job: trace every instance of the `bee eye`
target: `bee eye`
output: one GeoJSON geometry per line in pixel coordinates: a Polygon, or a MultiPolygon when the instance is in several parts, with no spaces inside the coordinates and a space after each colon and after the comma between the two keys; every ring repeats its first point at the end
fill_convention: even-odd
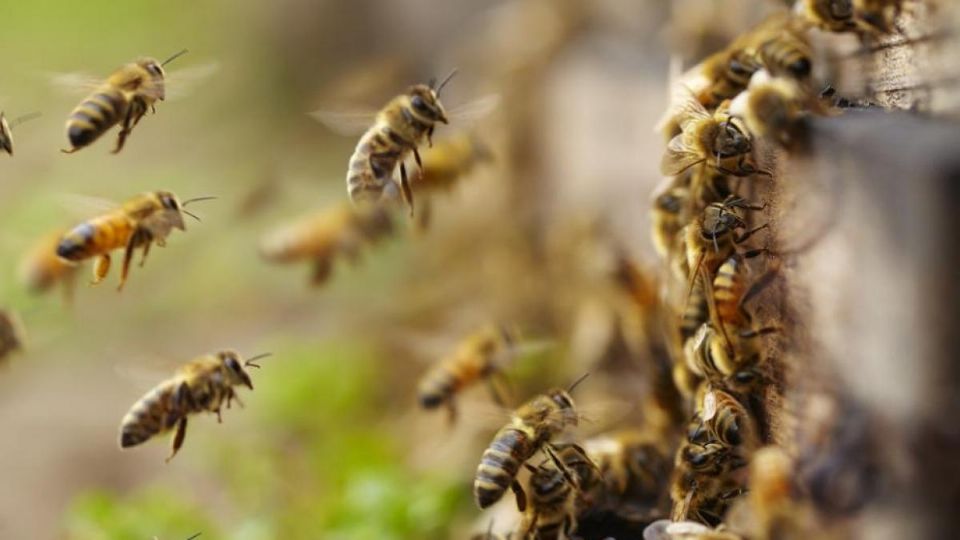
{"type": "Polygon", "coordinates": [[[420,112],[426,113],[430,111],[429,110],[426,103],[422,97],[417,95],[412,98],[411,103],[414,108],[420,112]]]}

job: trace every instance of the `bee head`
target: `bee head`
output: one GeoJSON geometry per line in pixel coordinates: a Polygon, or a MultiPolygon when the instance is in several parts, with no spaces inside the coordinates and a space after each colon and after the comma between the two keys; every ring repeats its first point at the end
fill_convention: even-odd
{"type": "Polygon", "coordinates": [[[720,123],[718,132],[714,140],[714,146],[717,157],[722,158],[726,158],[744,155],[750,152],[752,147],[750,139],[746,134],[747,132],[739,123],[736,119],[732,118],[720,123]]]}
{"type": "Polygon", "coordinates": [[[655,203],[657,208],[662,211],[671,214],[679,214],[682,209],[684,197],[678,195],[676,190],[671,190],[657,197],[655,203]]]}
{"type": "Polygon", "coordinates": [[[227,380],[232,385],[237,385],[242,384],[253,390],[252,380],[246,371],[238,353],[232,350],[219,351],[218,356],[226,369],[227,380]]]}
{"type": "Polygon", "coordinates": [[[170,213],[173,226],[181,230],[185,230],[185,224],[183,218],[183,207],[176,195],[168,191],[157,191],[156,195],[163,209],[170,213]]]}
{"type": "Polygon", "coordinates": [[[416,116],[431,123],[439,122],[448,123],[445,111],[440,101],[436,90],[426,85],[419,84],[411,87],[408,93],[411,107],[416,116]]]}
{"type": "Polygon", "coordinates": [[[165,87],[164,83],[165,73],[161,63],[155,59],[151,58],[140,58],[136,63],[139,67],[146,71],[149,77],[148,85],[149,83],[150,94],[162,101],[165,99],[165,87]]]}

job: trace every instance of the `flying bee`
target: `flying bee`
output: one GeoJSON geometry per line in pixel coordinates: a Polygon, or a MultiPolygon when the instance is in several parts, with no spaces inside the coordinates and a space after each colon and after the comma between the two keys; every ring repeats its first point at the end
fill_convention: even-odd
{"type": "Polygon", "coordinates": [[[260,244],[260,255],[267,260],[279,263],[289,263],[305,260],[313,264],[312,285],[319,286],[329,278],[337,258],[343,256],[355,262],[365,246],[371,246],[388,237],[395,231],[389,209],[380,204],[357,209],[349,204],[338,204],[305,217],[266,236],[260,244]]]}
{"type": "Polygon", "coordinates": [[[524,464],[531,473],[528,481],[529,491],[529,503],[524,513],[521,528],[521,538],[536,540],[556,540],[572,538],[577,526],[576,499],[580,488],[576,478],[572,484],[561,469],[542,465],[535,467],[524,464]]]}
{"type": "Polygon", "coordinates": [[[454,422],[457,415],[455,399],[458,394],[468,387],[482,380],[487,381],[495,401],[501,406],[505,404],[500,385],[501,369],[514,356],[516,337],[514,332],[506,327],[487,327],[467,337],[457,348],[453,354],[443,359],[435,365],[421,378],[418,389],[419,402],[424,409],[432,409],[445,404],[448,410],[450,423],[454,422]]]}
{"type": "Polygon", "coordinates": [[[6,361],[13,353],[24,349],[24,329],[19,317],[15,312],[3,308],[0,312],[0,362],[6,361]]]}
{"type": "Polygon", "coordinates": [[[260,366],[254,362],[270,353],[258,355],[244,361],[236,351],[224,350],[197,358],[180,368],[173,377],[160,383],[136,402],[122,419],[120,427],[120,447],[124,449],[138,445],[159,434],[175,428],[170,455],[165,459],[168,463],[182,446],[186,432],[188,415],[196,413],[211,412],[217,415],[218,422],[222,421],[221,410],[224,405],[229,409],[233,399],[243,406],[233,387],[241,385],[253,389],[251,378],[245,368],[260,366]]]}
{"type": "Polygon", "coordinates": [[[740,177],[756,174],[770,175],[765,171],[759,170],[753,162],[753,143],[750,133],[742,120],[729,114],[729,102],[723,102],[712,115],[693,95],[689,94],[677,116],[682,131],[669,142],[661,164],[661,172],[667,176],[677,176],[693,166],[712,167],[723,173],[740,177]]]}
{"type": "Polygon", "coordinates": [[[14,119],[13,122],[9,122],[5,116],[5,113],[0,112],[0,150],[4,151],[12,156],[13,154],[13,138],[12,129],[18,125],[29,120],[39,117],[41,113],[31,113],[14,119]]]}
{"type": "Polygon", "coordinates": [[[795,6],[796,13],[812,24],[824,30],[832,32],[847,32],[856,30],[857,26],[854,8],[854,0],[799,0],[795,6]]]}
{"type": "Polygon", "coordinates": [[[559,461],[552,441],[569,428],[577,426],[580,418],[569,393],[586,377],[582,377],[566,390],[554,389],[536,396],[516,409],[511,416],[511,421],[497,432],[488,448],[484,451],[474,479],[474,496],[479,508],[485,509],[499,500],[509,487],[516,493],[519,506],[525,506],[523,490],[516,478],[521,466],[542,449],[563,471],[564,467],[559,461]]]}
{"type": "Polygon", "coordinates": [[[165,100],[166,95],[164,66],[188,51],[182,50],[161,63],[154,58],[142,58],[123,66],[115,71],[90,95],[71,112],[66,124],[66,132],[71,148],[62,152],[73,153],[91,144],[116,124],[121,123],[121,128],[113,153],[118,153],[123,147],[127,138],[148,110],[155,110],[155,102],[165,100]]]}
{"type": "Polygon", "coordinates": [[[466,131],[462,131],[440,141],[422,152],[422,165],[418,172],[411,176],[410,183],[414,192],[423,192],[448,191],[457,182],[471,173],[478,165],[491,161],[493,157],[491,151],[479,137],[466,131]]]}
{"type": "Polygon", "coordinates": [[[731,454],[729,448],[717,442],[710,442],[701,445],[687,442],[680,447],[677,452],[670,492],[673,503],[671,519],[677,521],[692,519],[714,526],[719,523],[730,501],[741,493],[742,489],[737,479],[733,478],[731,473],[745,464],[742,460],[731,454]]]}
{"type": "Polygon", "coordinates": [[[121,248],[125,249],[118,290],[122,290],[126,281],[134,250],[142,247],[141,267],[144,263],[153,242],[161,247],[165,246],[166,239],[174,228],[186,231],[183,214],[199,219],[185,209],[186,205],[214,197],[200,197],[181,202],[173,193],[166,191],[155,191],[141,194],[127,201],[120,206],[78,225],[63,235],[56,249],[56,255],[70,262],[78,262],[92,257],[96,258],[93,268],[94,284],[100,283],[108,274],[111,262],[110,252],[121,248]]]}
{"type": "Polygon", "coordinates": [[[28,290],[37,294],[45,292],[58,283],[62,283],[65,300],[69,302],[72,297],[78,267],[77,263],[65,260],[57,255],[57,248],[63,235],[67,231],[58,229],[40,239],[33,248],[25,256],[21,263],[20,270],[20,278],[28,290]]]}

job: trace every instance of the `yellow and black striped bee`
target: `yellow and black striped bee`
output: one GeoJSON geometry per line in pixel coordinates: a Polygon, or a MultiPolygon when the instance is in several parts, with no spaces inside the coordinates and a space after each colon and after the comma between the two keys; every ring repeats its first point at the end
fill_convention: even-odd
{"type": "Polygon", "coordinates": [[[91,144],[116,124],[121,124],[116,146],[112,153],[118,153],[124,146],[126,139],[148,110],[153,110],[157,101],[163,101],[166,97],[164,66],[188,51],[183,50],[162,62],[152,58],[142,58],[121,67],[114,72],[90,95],[71,112],[66,124],[66,132],[71,148],[62,152],[73,153],[91,144]]]}
{"type": "Polygon", "coordinates": [[[0,312],[0,363],[5,362],[11,355],[24,348],[24,329],[19,317],[16,313],[10,310],[2,309],[0,312]]]}
{"type": "MultiPolygon", "coordinates": [[[[731,448],[740,448],[744,455],[749,455],[758,447],[760,442],[758,430],[755,421],[745,406],[741,404],[737,398],[723,390],[711,389],[705,393],[698,414],[701,426],[709,440],[715,440],[731,448]]],[[[695,433],[690,436],[694,439],[699,438],[699,434],[695,433]]]]}
{"type": "Polygon", "coordinates": [[[437,86],[420,84],[410,87],[407,92],[391,100],[378,114],[374,124],[362,135],[350,160],[346,179],[349,196],[355,203],[380,201],[386,191],[388,196],[396,197],[396,184],[393,178],[394,172],[399,165],[401,175],[400,188],[405,201],[413,212],[413,194],[403,160],[412,152],[418,164],[422,161],[417,147],[425,140],[432,145],[431,137],[438,122],[448,123],[445,110],[439,99],[439,94],[455,72],[453,72],[437,86]]]}
{"type": "Polygon", "coordinates": [[[454,353],[440,361],[423,375],[418,386],[418,396],[421,406],[426,409],[433,409],[443,405],[448,409],[450,423],[455,422],[457,414],[455,400],[457,395],[466,388],[482,380],[487,380],[496,403],[502,406],[506,403],[499,385],[502,369],[515,353],[516,341],[515,333],[509,328],[501,326],[485,328],[467,337],[457,348],[454,353]]]}
{"type": "Polygon", "coordinates": [[[647,507],[656,507],[669,479],[669,472],[672,466],[667,442],[663,436],[652,431],[633,428],[621,430],[589,439],[583,444],[587,454],[601,474],[606,503],[624,511],[625,503],[650,505],[647,507]]]}
{"type": "Polygon", "coordinates": [[[255,361],[270,354],[262,354],[243,361],[236,351],[224,350],[197,358],[179,369],[175,376],[162,382],[136,402],[122,420],[120,428],[120,446],[124,449],[138,445],[158,434],[175,429],[170,455],[166,458],[167,462],[174,457],[182,445],[185,437],[188,416],[195,413],[211,412],[216,414],[220,423],[223,404],[228,408],[233,400],[242,405],[233,387],[240,385],[253,389],[252,381],[245,367],[260,367],[255,361]]]}
{"type": "Polygon", "coordinates": [[[655,250],[661,258],[668,259],[676,250],[678,234],[684,225],[684,219],[690,196],[690,189],[683,181],[682,177],[671,178],[669,184],[655,197],[651,214],[652,224],[652,238],[655,250]]]}
{"type": "Polygon", "coordinates": [[[834,32],[848,32],[857,30],[854,6],[854,0],[799,0],[796,5],[796,12],[810,23],[824,30],[834,32]]]}
{"type": "Polygon", "coordinates": [[[69,261],[58,256],[56,251],[66,230],[59,229],[40,239],[33,248],[29,251],[21,262],[20,275],[21,280],[28,290],[37,294],[45,292],[58,283],[62,284],[65,300],[69,303],[72,298],[77,272],[80,266],[75,262],[69,261]]]}
{"type": "Polygon", "coordinates": [[[790,78],[772,76],[764,69],[754,75],[747,89],[733,100],[730,108],[731,114],[743,118],[748,128],[755,137],[767,137],[785,146],[789,145],[797,132],[800,120],[803,116],[812,112],[821,112],[826,111],[801,84],[790,78]]]}
{"type": "Polygon", "coordinates": [[[32,113],[16,118],[13,122],[9,122],[5,116],[5,113],[0,112],[0,150],[5,152],[12,156],[13,154],[13,139],[12,128],[28,120],[39,117],[41,113],[32,113]]]}
{"type": "Polygon", "coordinates": [[[670,140],[661,164],[661,172],[667,176],[677,176],[694,166],[711,167],[725,174],[741,177],[756,174],[770,174],[759,169],[754,162],[752,137],[744,122],[728,112],[729,102],[724,102],[712,113],[708,112],[693,94],[689,94],[675,116],[682,132],[670,140]]]}
{"type": "Polygon", "coordinates": [[[583,377],[566,390],[556,389],[536,396],[515,410],[509,423],[497,432],[488,448],[484,451],[474,479],[474,498],[479,507],[485,509],[499,500],[509,487],[517,494],[518,502],[524,500],[522,488],[516,478],[521,466],[542,449],[556,464],[558,460],[552,441],[569,428],[578,425],[579,417],[570,393],[583,377]]]}
{"type": "Polygon", "coordinates": [[[528,504],[525,509],[521,526],[521,538],[537,540],[558,540],[571,538],[577,527],[577,495],[580,490],[579,480],[559,468],[542,465],[535,467],[525,464],[531,474],[528,481],[528,504]]]}
{"type": "Polygon", "coordinates": [[[185,210],[185,206],[193,202],[209,199],[213,197],[201,197],[188,200],[181,203],[173,193],[166,191],[156,191],[141,194],[127,201],[117,208],[77,225],[62,236],[56,250],[56,255],[70,262],[78,262],[92,257],[96,258],[93,269],[94,284],[101,282],[107,275],[111,263],[110,252],[117,249],[125,249],[118,290],[122,290],[126,281],[134,250],[142,247],[141,267],[153,243],[163,247],[167,238],[174,228],[185,231],[184,213],[199,220],[196,216],[185,210]]]}
{"type": "Polygon", "coordinates": [[[673,504],[671,519],[677,521],[692,519],[713,526],[719,523],[729,503],[742,492],[742,485],[730,474],[736,469],[741,468],[746,464],[742,459],[732,454],[729,448],[718,442],[708,442],[704,444],[685,442],[677,451],[670,493],[673,504]]]}
{"type": "Polygon", "coordinates": [[[313,263],[312,284],[316,286],[323,284],[330,276],[335,260],[342,256],[352,261],[356,260],[364,246],[373,245],[392,234],[395,228],[389,210],[381,204],[362,208],[355,208],[347,203],[343,203],[310,215],[288,226],[281,228],[265,237],[260,246],[260,254],[266,260],[279,263],[287,263],[305,260],[313,263]]]}

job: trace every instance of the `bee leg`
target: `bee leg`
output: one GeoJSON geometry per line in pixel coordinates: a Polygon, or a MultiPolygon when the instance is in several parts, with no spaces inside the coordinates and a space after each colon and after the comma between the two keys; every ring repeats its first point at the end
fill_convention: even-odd
{"type": "Polygon", "coordinates": [[[421,175],[422,177],[423,172],[423,168],[422,161],[421,157],[417,148],[414,148],[413,151],[414,157],[421,175]]]}
{"type": "Polygon", "coordinates": [[[144,266],[146,260],[152,244],[153,243],[148,241],[144,245],[141,258],[139,265],[140,267],[144,266]]]}
{"type": "Polygon", "coordinates": [[[145,240],[150,241],[145,239],[145,235],[150,235],[143,229],[138,228],[134,232],[130,237],[130,238],[125,249],[123,262],[121,268],[120,282],[118,286],[118,291],[122,290],[126,282],[129,271],[130,264],[132,260],[134,250],[145,240]]]}
{"type": "Polygon", "coordinates": [[[527,506],[526,494],[518,480],[514,479],[511,484],[511,489],[514,493],[517,507],[520,512],[524,512],[527,506]]]}
{"type": "Polygon", "coordinates": [[[311,284],[314,286],[320,286],[327,280],[331,273],[332,267],[332,263],[330,259],[326,257],[315,259],[313,266],[313,270],[311,276],[311,284]]]}
{"type": "Polygon", "coordinates": [[[448,399],[446,405],[447,405],[448,415],[447,421],[449,427],[453,427],[456,423],[457,417],[458,415],[456,406],[453,399],[448,399]]]}
{"type": "Polygon", "coordinates": [[[544,450],[559,471],[560,470],[568,484],[579,491],[579,483],[574,475],[570,471],[568,467],[562,462],[556,454],[556,447],[550,444],[544,445],[544,450]]]}
{"type": "Polygon", "coordinates": [[[177,453],[184,442],[187,425],[187,418],[185,414],[177,423],[176,431],[172,443],[170,455],[165,460],[165,462],[169,463],[177,453]]]}
{"type": "Polygon", "coordinates": [[[109,254],[104,254],[97,257],[94,263],[93,268],[94,279],[91,283],[94,285],[99,284],[105,278],[109,271],[111,263],[111,259],[109,254]]]}
{"type": "Polygon", "coordinates": [[[745,241],[750,238],[753,234],[769,227],[769,222],[762,225],[754,228],[745,232],[741,235],[734,239],[734,243],[739,244],[745,241]]]}
{"type": "MultiPolygon", "coordinates": [[[[432,148],[433,144],[432,143],[432,137],[434,130],[434,126],[432,126],[427,130],[426,135],[427,140],[428,144],[428,147],[432,148]]],[[[418,164],[419,162],[419,157],[418,159],[418,164]]]]}
{"type": "Polygon", "coordinates": [[[536,526],[539,519],[539,513],[535,512],[533,516],[529,525],[525,529],[523,533],[521,538],[525,539],[531,539],[535,538],[533,535],[536,530],[536,526]]]}
{"type": "Polygon", "coordinates": [[[129,134],[132,130],[131,123],[133,119],[133,108],[132,104],[124,117],[123,123],[120,131],[118,135],[116,146],[112,153],[119,153],[122,149],[129,134]]]}
{"type": "Polygon", "coordinates": [[[217,416],[217,420],[218,424],[223,422],[222,421],[222,413],[220,408],[219,407],[213,411],[217,416]]]}
{"type": "Polygon", "coordinates": [[[414,212],[413,194],[408,179],[405,164],[401,162],[400,166],[401,176],[401,186],[403,197],[409,208],[409,215],[413,218],[414,212]]]}
{"type": "Polygon", "coordinates": [[[76,148],[66,149],[60,149],[61,152],[66,154],[70,154],[74,153],[80,149],[81,148],[76,148]]]}

